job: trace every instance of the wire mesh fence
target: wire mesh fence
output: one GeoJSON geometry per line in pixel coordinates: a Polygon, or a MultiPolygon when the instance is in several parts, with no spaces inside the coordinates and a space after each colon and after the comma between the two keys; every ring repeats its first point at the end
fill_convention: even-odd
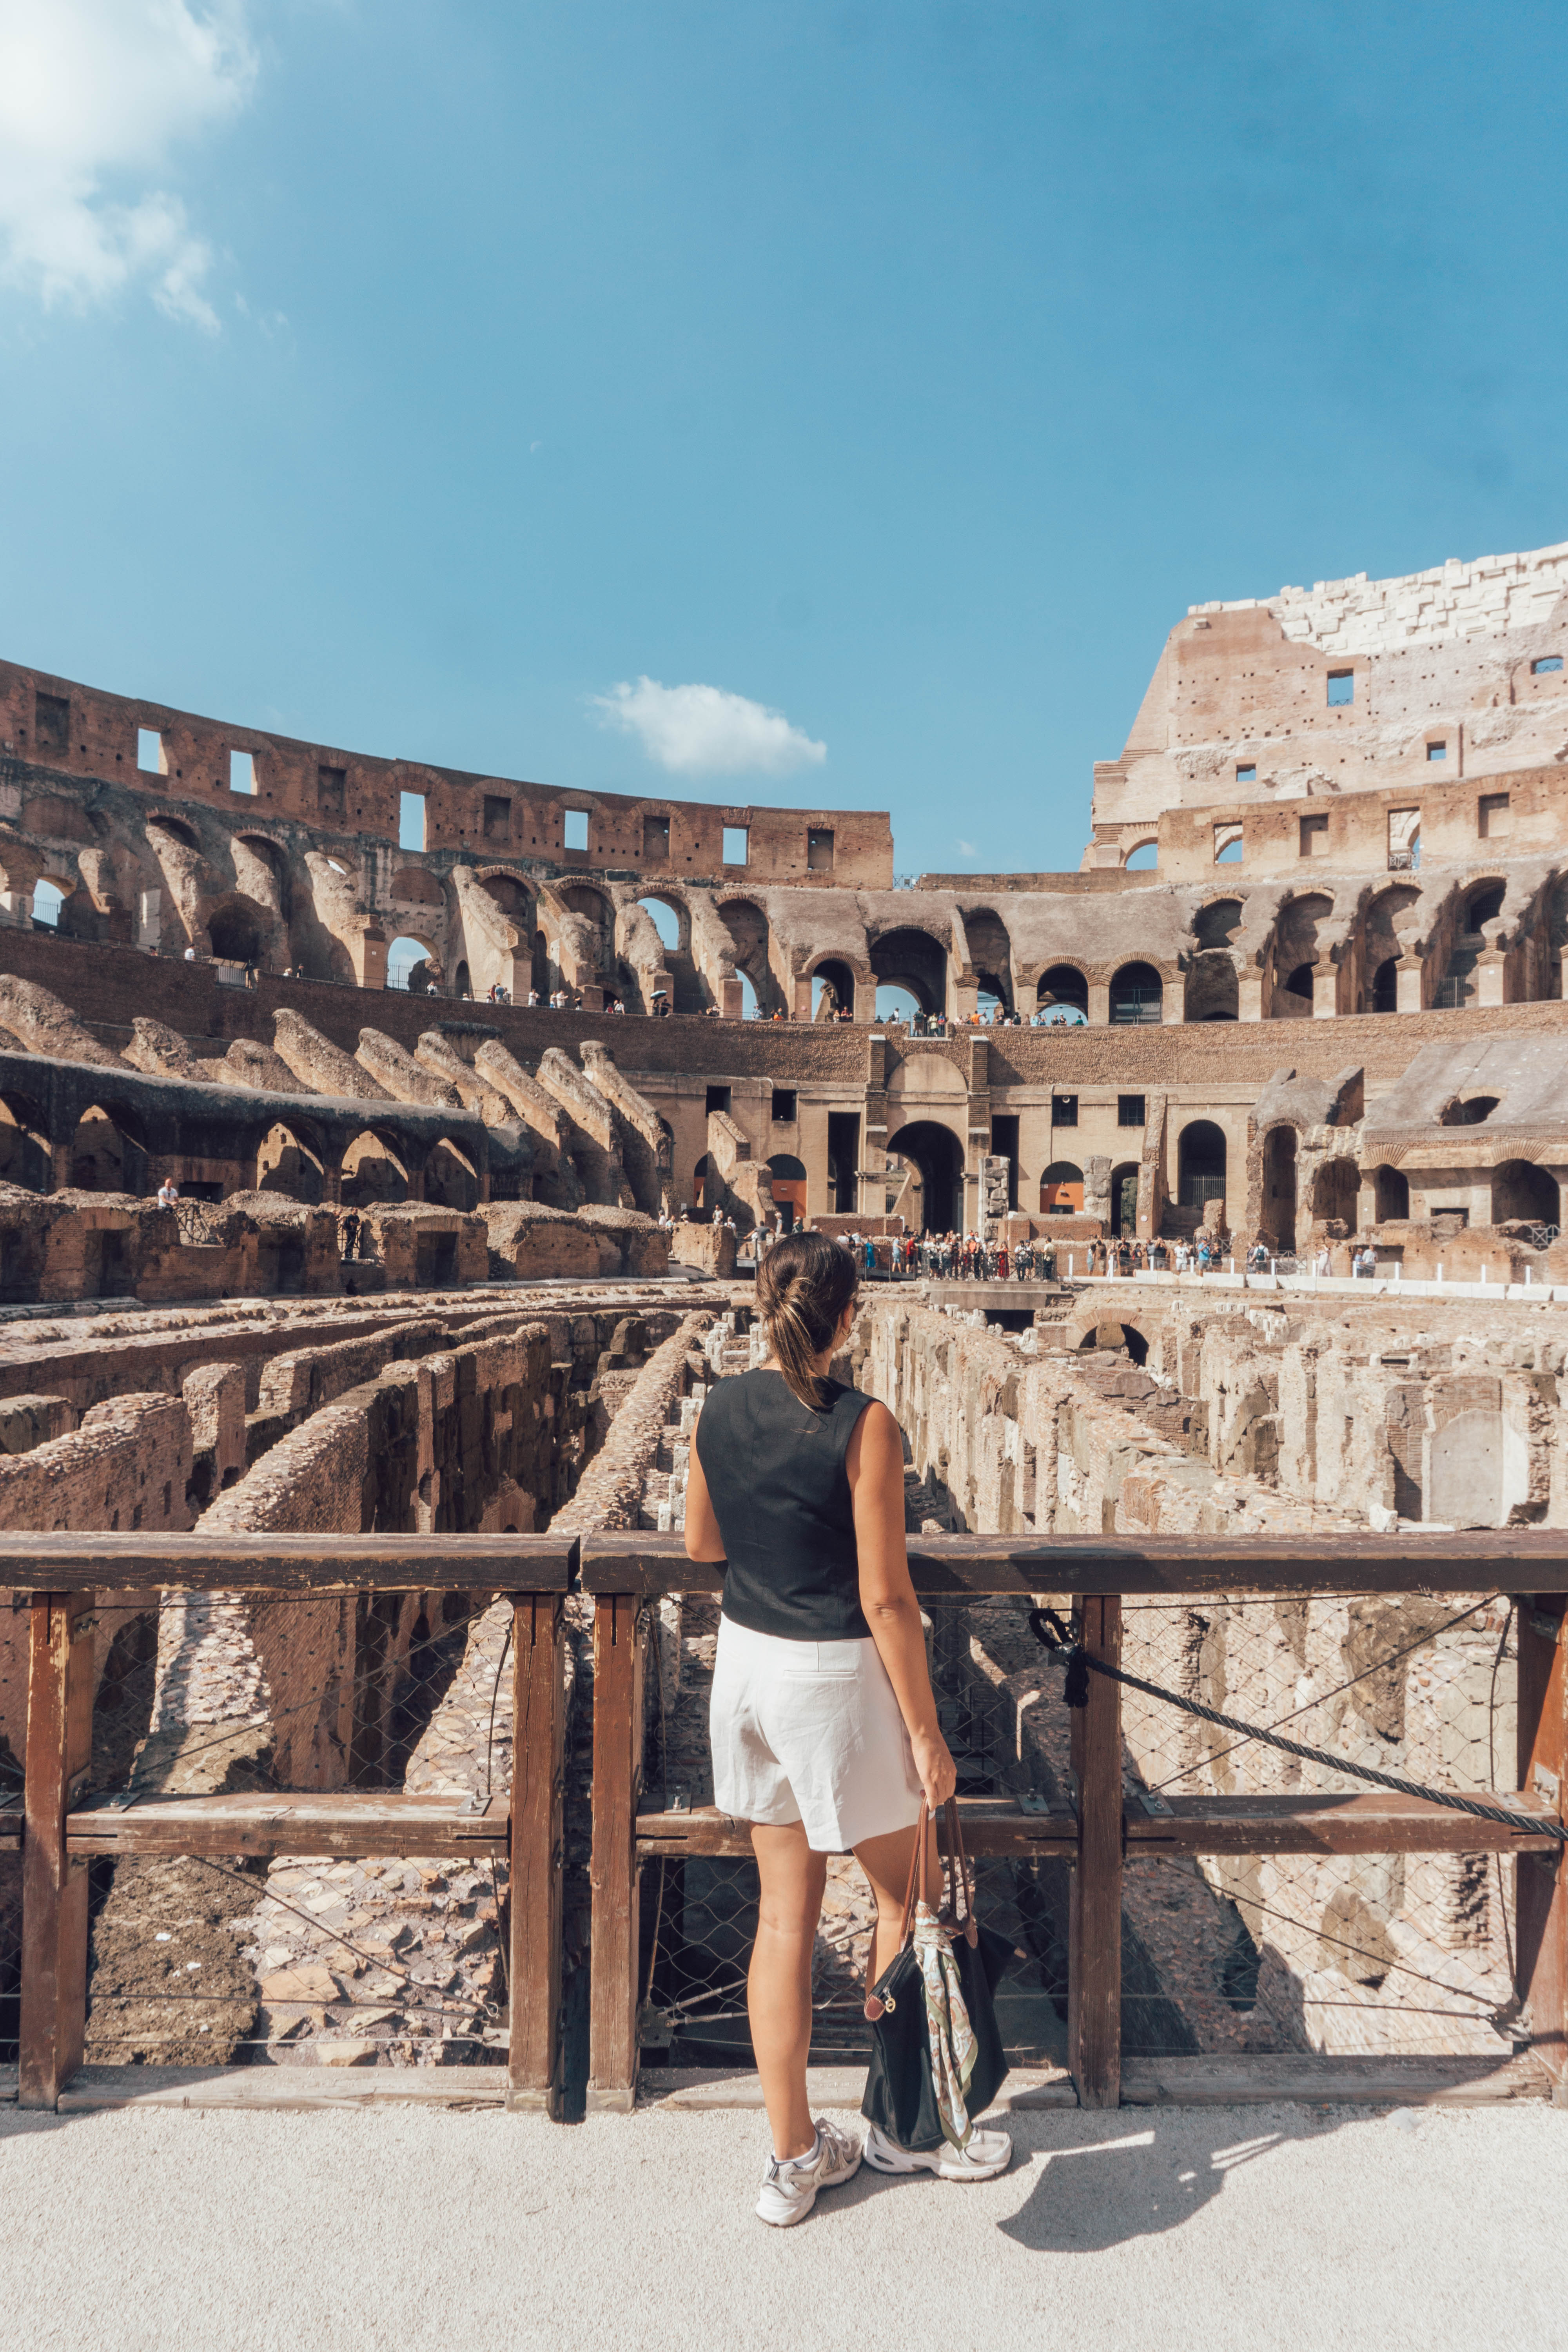
{"type": "MultiPolygon", "coordinates": [[[[745,2013],[745,1973],[756,1925],[759,1885],[754,1863],[737,1856],[653,1859],[641,1874],[641,2035],[645,2062],[677,2066],[752,2063],[745,2013]]],[[[1058,1677],[1046,1672],[1021,1602],[932,1606],[928,1642],[941,1721],[958,1768],[960,1797],[1019,1797],[1046,1811],[1068,1809],[1068,1720],[1058,1677]]],[[[1061,2063],[1066,2047],[1068,1871],[1060,1860],[982,1854],[973,1861],[980,1914],[1015,1947],[995,1999],[1005,2042],[1013,2063],[1061,2063]]],[[[712,1804],[706,1712],[718,1630],[717,1602],[689,1595],[667,1597],[655,1613],[651,1632],[644,1773],[646,1807],[712,1804]]],[[[868,1882],[852,1856],[832,1856],[814,1961],[812,2063],[863,2062],[871,2043],[863,2009],[876,1909],[868,1882]]]]}
{"type": "MultiPolygon", "coordinates": [[[[100,1854],[91,1863],[87,2063],[450,2063],[503,2053],[508,2010],[501,1929],[508,1871],[492,1854],[349,1858],[331,1851],[267,1857],[219,1850],[209,1832],[196,1853],[100,1854]]],[[[513,1706],[508,1663],[513,1608],[481,1592],[377,1592],[269,1596],[173,1591],[100,1596],[95,1604],[91,1770],[86,1800],[111,1840],[153,1800],[224,1795],[289,1798],[376,1790],[465,1798],[476,1814],[509,1790],[513,1706]]],[[[19,1906],[6,1904],[6,1857],[0,1858],[0,2060],[16,2055],[19,1906]]]]}
{"type": "MultiPolygon", "coordinates": [[[[1157,2053],[1315,2050],[1334,2053],[1506,2054],[1514,2021],[1513,1863],[1479,1852],[1130,1858],[1124,1882],[1124,1997],[1140,2047],[1157,2053]]],[[[1500,1596],[1458,1599],[1383,1595],[1127,1603],[1122,1654],[1124,1668],[1176,1693],[1365,1767],[1458,1792],[1516,1788],[1516,1649],[1510,1604],[1500,1596]]],[[[1131,1802],[1152,1815],[1179,1798],[1365,1794],[1358,1780],[1193,1717],[1133,1688],[1122,1689],[1124,1777],[1131,1802]]]]}
{"type": "MultiPolygon", "coordinates": [[[[1130,2054],[1292,2053],[1503,2056],[1523,2037],[1516,2023],[1513,1860],[1493,1852],[1191,1854],[1142,1851],[1132,1842],[1124,1870],[1121,1931],[1122,2048],[1130,2054]]],[[[1509,1601],[1378,1595],[1128,1602],[1122,1664],[1151,1682],[1363,1764],[1461,1792],[1514,1788],[1516,1647],[1509,1601]]],[[[1061,1812],[1074,1806],[1069,1721],[1059,1673],[1032,1640],[1026,1603],[994,1600],[930,1606],[930,1653],[942,1723],[958,1767],[960,1796],[1018,1798],[1061,1812]]],[[[640,1955],[644,2060],[673,2065],[750,2063],[743,1983],[758,1906],[755,1865],[737,1856],[651,1861],[644,1873],[640,1955]]],[[[1143,1693],[1123,1689],[1123,1783],[1128,1803],[1154,1822],[1181,1798],[1364,1794],[1363,1783],[1197,1720],[1143,1693]]],[[[997,1996],[1005,2040],[1015,2063],[1063,2062],[1066,2051],[1069,1863],[994,1856],[978,1865],[981,1912],[1014,1943],[1016,1956],[997,1996]]],[[[717,1628],[717,1603],[688,1596],[658,1604],[650,1661],[645,1805],[711,1804],[705,1717],[717,1628]]],[[[873,1915],[869,1889],[851,1857],[833,1858],[814,1966],[814,2063],[865,2056],[869,2036],[861,2015],[873,1915]]]]}

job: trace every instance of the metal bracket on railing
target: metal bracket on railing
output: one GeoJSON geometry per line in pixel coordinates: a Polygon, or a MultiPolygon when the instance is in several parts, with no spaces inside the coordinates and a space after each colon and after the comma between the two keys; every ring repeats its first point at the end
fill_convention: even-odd
{"type": "Polygon", "coordinates": [[[670,1792],[665,1811],[673,1813],[689,1813],[691,1809],[689,1792],[682,1788],[670,1792]]]}
{"type": "Polygon", "coordinates": [[[1145,1813],[1152,1816],[1166,1818],[1173,1817],[1173,1807],[1156,1791],[1143,1790],[1136,1793],[1145,1813]]]}
{"type": "Polygon", "coordinates": [[[1041,1794],[1030,1792],[1018,1795],[1016,1801],[1020,1812],[1030,1815],[1042,1815],[1050,1812],[1050,1803],[1048,1798],[1041,1794]]]}
{"type": "Polygon", "coordinates": [[[1553,1644],[1563,1640],[1564,1625],[1568,1623],[1568,1617],[1559,1617],[1539,1610],[1531,1610],[1530,1614],[1531,1628],[1537,1637],[1553,1644]]]}

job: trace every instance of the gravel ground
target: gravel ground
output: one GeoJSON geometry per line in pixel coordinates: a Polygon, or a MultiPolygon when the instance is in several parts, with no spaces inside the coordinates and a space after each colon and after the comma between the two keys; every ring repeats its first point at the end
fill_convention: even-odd
{"type": "Polygon", "coordinates": [[[497,2113],[248,2114],[146,2111],[56,2118],[0,2110],[0,2296],[27,2346],[113,2352],[286,2352],[454,2347],[761,2352],[871,2341],[886,2346],[1150,2347],[1151,2352],[1458,2347],[1502,2341],[1529,2352],[1568,2347],[1568,2309],[1558,2248],[1568,2185],[1568,2112],[1521,2105],[1494,2110],[1196,2109],[1037,2112],[1013,2117],[1018,2155],[1008,2177],[973,2188],[859,2174],[792,2231],[767,2231],[752,2213],[765,2129],[755,2113],[596,2116],[575,2127],[497,2113]]]}

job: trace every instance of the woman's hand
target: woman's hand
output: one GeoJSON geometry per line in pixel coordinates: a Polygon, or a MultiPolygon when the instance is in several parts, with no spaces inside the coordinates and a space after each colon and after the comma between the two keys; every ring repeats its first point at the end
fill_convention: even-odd
{"type": "Polygon", "coordinates": [[[911,1746],[916,1768],[929,1807],[933,1812],[954,1795],[956,1788],[956,1767],[946,1743],[938,1731],[911,1738],[911,1746]]]}

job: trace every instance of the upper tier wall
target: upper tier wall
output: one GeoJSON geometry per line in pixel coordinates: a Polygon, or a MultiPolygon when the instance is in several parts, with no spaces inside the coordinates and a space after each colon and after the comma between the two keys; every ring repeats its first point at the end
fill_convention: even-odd
{"type": "MultiPolygon", "coordinates": [[[[1119,867],[1128,853],[1159,835],[1162,870],[1169,867],[1166,812],[1177,813],[1198,828],[1269,803],[1378,791],[1412,795],[1464,780],[1561,765],[1568,749],[1568,549],[1560,547],[1444,566],[1400,579],[1370,583],[1364,575],[1246,603],[1196,606],[1170,633],[1120,760],[1095,764],[1092,841],[1084,864],[1119,867]]],[[[1556,794],[1553,812],[1561,828],[1564,803],[1556,794]]]]}
{"type": "Polygon", "coordinates": [[[137,786],[160,802],[194,802],[232,810],[247,797],[230,791],[230,753],[250,754],[255,773],[254,814],[295,819],[338,841],[362,833],[396,843],[402,793],[425,799],[426,850],[467,850],[531,862],[563,874],[609,868],[624,878],[754,881],[889,888],[892,879],[892,839],[888,814],[711,804],[551,787],[413,761],[366,755],[201,717],[153,701],[110,694],[65,678],[0,662],[0,751],[64,772],[137,786]],[[162,770],[145,771],[137,765],[140,730],[160,737],[162,770]],[[747,829],[745,865],[726,866],[722,835],[726,827],[747,829]],[[587,814],[587,850],[567,849],[563,824],[569,811],[587,814]]]}

